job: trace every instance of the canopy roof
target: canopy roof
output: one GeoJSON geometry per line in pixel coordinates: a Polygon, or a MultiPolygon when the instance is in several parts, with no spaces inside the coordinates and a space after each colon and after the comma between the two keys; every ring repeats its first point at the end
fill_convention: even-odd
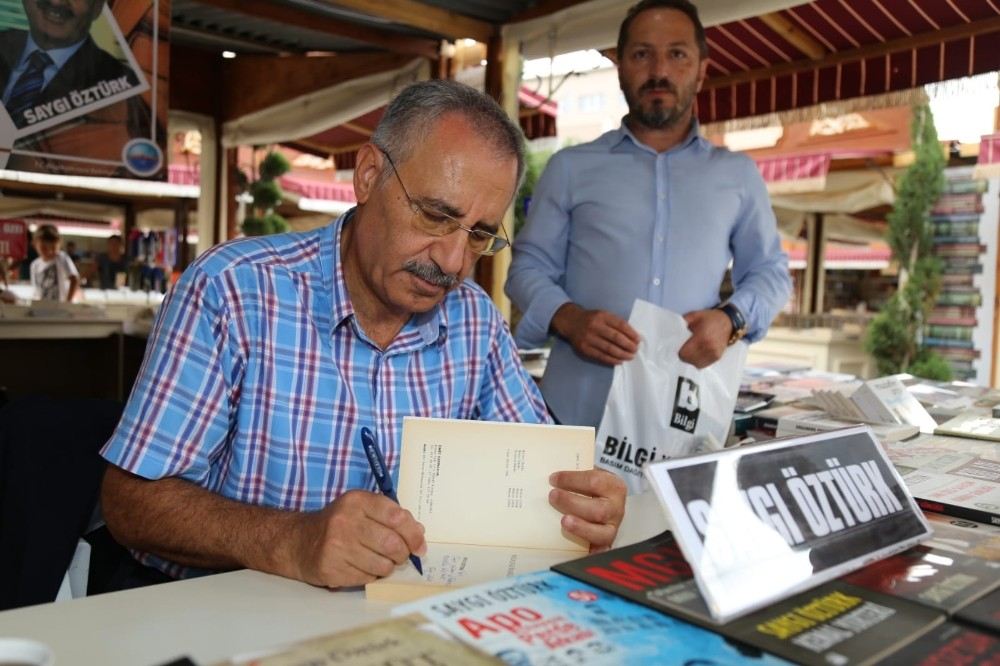
{"type": "Polygon", "coordinates": [[[713,122],[784,111],[795,108],[910,89],[929,83],[1000,70],[1000,3],[995,0],[816,0],[800,5],[707,28],[710,57],[708,78],[697,100],[701,122],[713,122]]]}

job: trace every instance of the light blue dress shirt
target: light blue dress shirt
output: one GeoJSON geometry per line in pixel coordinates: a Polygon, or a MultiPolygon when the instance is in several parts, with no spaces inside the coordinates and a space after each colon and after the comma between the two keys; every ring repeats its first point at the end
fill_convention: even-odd
{"type": "Polygon", "coordinates": [[[65,64],[79,49],[86,40],[82,40],[75,44],[64,48],[45,50],[40,48],[35,42],[29,33],[18,64],[11,72],[8,82],[3,94],[3,103],[7,102],[16,82],[28,67],[28,61],[31,54],[38,50],[45,51],[53,61],[43,72],[43,82],[42,91],[46,87],[65,64]]]}
{"type": "MultiPolygon", "coordinates": [[[[515,240],[506,291],[523,315],[515,336],[520,347],[535,347],[547,342],[551,318],[561,305],[571,301],[586,309],[604,309],[627,319],[637,297],[681,314],[718,305],[720,284],[731,261],[734,293],[730,299],[748,318],[748,341],[759,340],[790,295],[787,255],[782,251],[766,187],[752,159],[719,147],[700,137],[695,123],[683,142],[662,154],[641,143],[624,125],[592,142],[564,149],[552,157],[533,194],[527,224],[515,240]]],[[[601,420],[614,368],[579,357],[566,341],[556,337],[541,388],[551,410],[562,423],[597,426],[601,420]]]]}

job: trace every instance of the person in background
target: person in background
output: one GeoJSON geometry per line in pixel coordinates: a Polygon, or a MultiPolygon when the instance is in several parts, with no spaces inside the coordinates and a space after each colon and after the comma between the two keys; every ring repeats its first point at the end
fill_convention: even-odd
{"type": "MultiPolygon", "coordinates": [[[[202,254],[183,274],[159,310],[141,370],[119,426],[101,453],[109,462],[102,489],[102,508],[110,532],[146,565],[129,575],[137,584],[239,567],[253,568],[327,587],[356,586],[389,574],[411,554],[425,553],[424,528],[405,510],[377,492],[360,440],[361,428],[369,427],[383,447],[390,474],[398,465],[403,417],[409,416],[525,422],[550,422],[542,397],[520,362],[506,323],[484,290],[468,280],[480,255],[493,255],[508,245],[501,223],[525,170],[522,132],[490,97],[454,81],[434,80],[408,86],[390,104],[369,142],[360,148],[353,179],[358,205],[330,225],[309,232],[246,238],[217,246],[202,254]]],[[[550,478],[549,503],[563,514],[561,528],[602,550],[612,544],[624,512],[625,483],[603,470],[559,471],[550,478]]]]}
{"type": "Polygon", "coordinates": [[[54,225],[47,224],[39,226],[34,235],[34,246],[39,256],[30,265],[31,282],[34,288],[36,299],[69,302],[73,300],[79,288],[80,280],[76,267],[68,255],[60,249],[60,236],[58,230],[54,225]]]}
{"type": "Polygon", "coordinates": [[[700,136],[693,103],[706,75],[709,50],[696,8],[686,0],[644,0],[632,7],[620,27],[617,51],[619,79],[629,110],[618,128],[589,143],[567,148],[552,156],[534,192],[526,226],[516,239],[506,292],[523,314],[515,336],[520,347],[540,347],[554,333],[555,340],[542,382],[542,392],[556,419],[562,423],[597,426],[603,413],[616,365],[635,357],[640,337],[626,320],[637,297],[684,315],[692,335],[678,352],[682,360],[700,368],[716,362],[730,345],[745,337],[750,341],[760,339],[789,296],[791,283],[764,182],[751,158],[716,147],[700,136]],[[720,286],[731,261],[734,292],[727,302],[719,303],[720,286]]]}
{"type": "Polygon", "coordinates": [[[66,253],[74,263],[78,262],[80,260],[81,256],[77,249],[75,241],[67,241],[65,248],[66,253]]]}
{"type": "Polygon", "coordinates": [[[114,289],[118,286],[116,281],[118,273],[127,273],[128,267],[125,255],[122,237],[116,234],[109,237],[106,242],[106,250],[97,256],[97,268],[99,288],[104,289],[114,289]]]}

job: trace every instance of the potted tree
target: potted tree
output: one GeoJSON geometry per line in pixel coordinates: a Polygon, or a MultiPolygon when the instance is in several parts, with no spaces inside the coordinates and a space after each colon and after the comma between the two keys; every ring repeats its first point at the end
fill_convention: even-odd
{"type": "Polygon", "coordinates": [[[888,241],[899,270],[899,287],[883,309],[869,324],[864,347],[874,357],[880,376],[904,372],[932,379],[951,379],[951,369],[944,359],[934,351],[921,348],[920,343],[925,322],[938,296],[941,285],[941,263],[931,254],[932,234],[929,213],[942,191],[944,183],[943,175],[946,159],[938,140],[932,113],[927,104],[914,107],[911,132],[914,161],[900,178],[892,211],[888,215],[888,241]]]}

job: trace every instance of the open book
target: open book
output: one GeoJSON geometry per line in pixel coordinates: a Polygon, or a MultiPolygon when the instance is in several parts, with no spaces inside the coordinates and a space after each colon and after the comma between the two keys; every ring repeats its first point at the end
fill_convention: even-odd
{"type": "Polygon", "coordinates": [[[589,427],[541,425],[408,417],[404,419],[398,486],[398,499],[426,529],[427,555],[422,558],[422,577],[408,561],[388,577],[365,586],[367,599],[404,601],[438,593],[452,587],[460,587],[545,568],[587,553],[588,545],[561,530],[561,514],[548,504],[549,476],[554,471],[592,469],[594,456],[594,429],[589,427]]]}

